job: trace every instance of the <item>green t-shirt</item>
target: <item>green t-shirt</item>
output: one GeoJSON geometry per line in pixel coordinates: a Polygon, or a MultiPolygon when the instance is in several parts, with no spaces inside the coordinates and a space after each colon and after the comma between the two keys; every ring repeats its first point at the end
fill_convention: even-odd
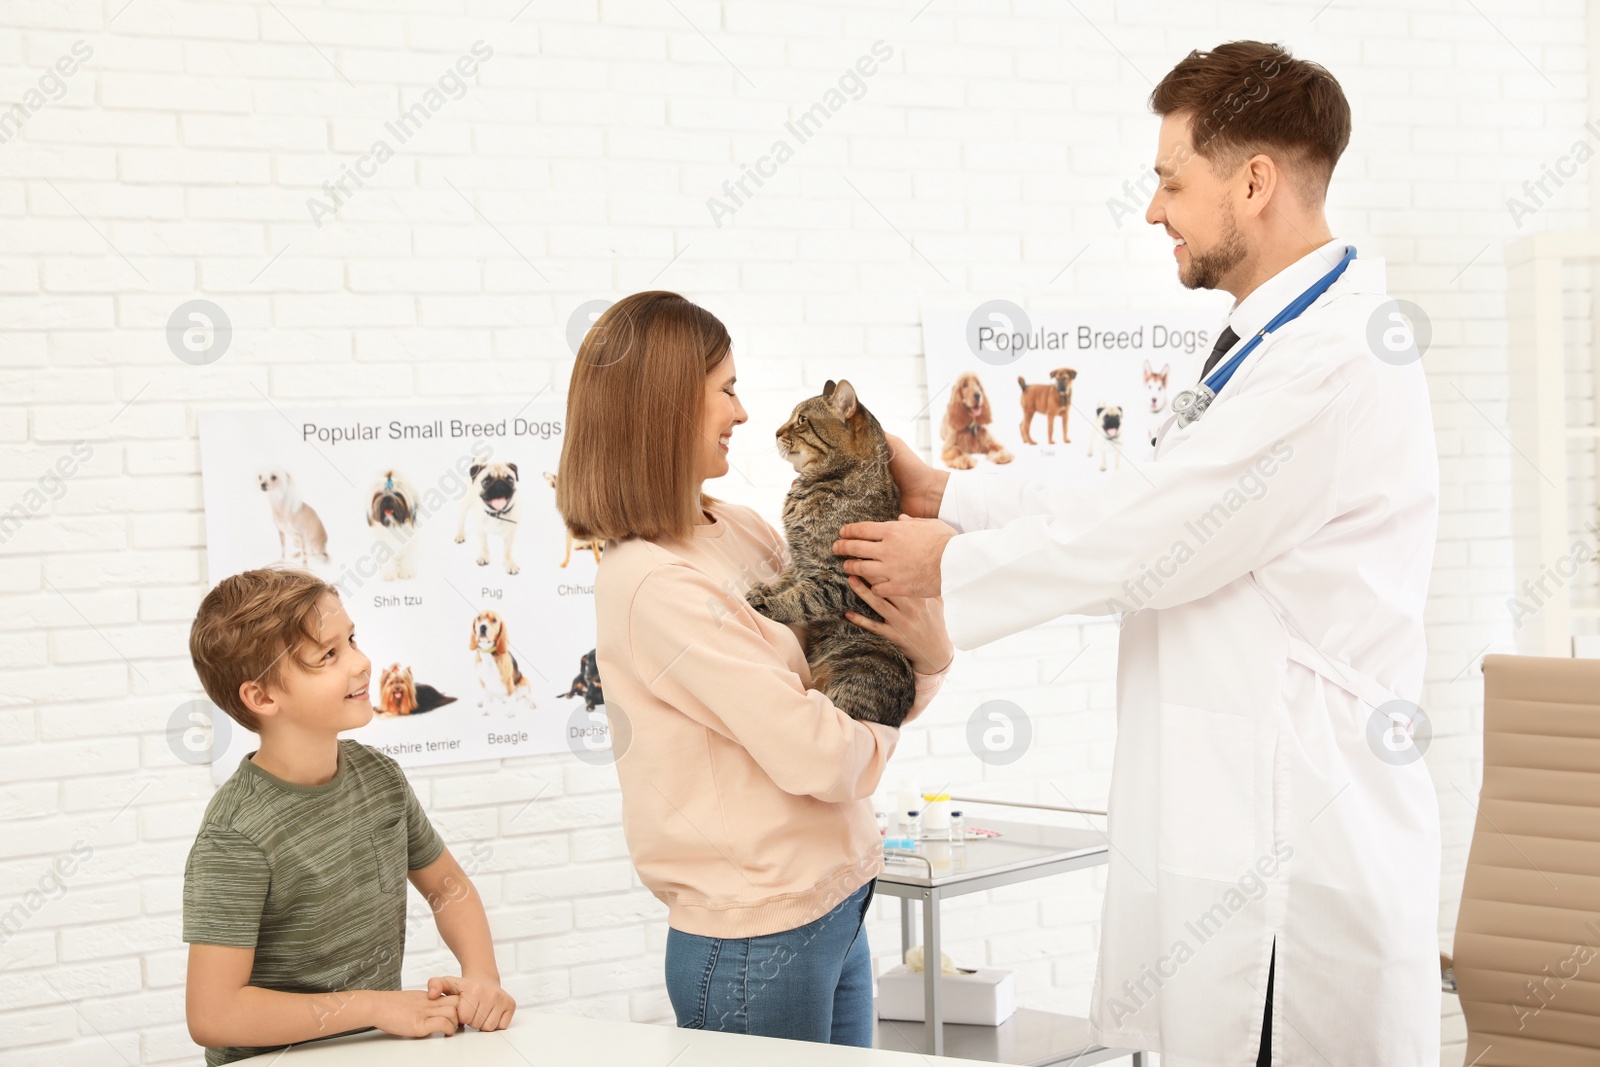
{"type": "MultiPolygon", "coordinates": [[[[339,740],[337,772],[327,783],[311,786],[288,783],[253,764],[249,754],[211,800],[186,865],[183,895],[184,942],[255,948],[249,985],[305,995],[355,989],[400,990],[405,936],[407,871],[429,865],[445,848],[395,761],[354,740],[339,740]]],[[[206,1064],[213,1067],[285,1046],[207,1048],[206,1064]]],[[[353,1029],[329,1013],[324,1023],[329,1035],[353,1029]]]]}

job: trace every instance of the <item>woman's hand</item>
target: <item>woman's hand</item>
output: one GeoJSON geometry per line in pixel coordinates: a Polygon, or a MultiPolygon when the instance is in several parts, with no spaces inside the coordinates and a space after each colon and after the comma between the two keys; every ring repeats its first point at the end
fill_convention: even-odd
{"type": "Polygon", "coordinates": [[[953,661],[954,650],[945,628],[942,597],[878,597],[860,577],[850,575],[848,580],[853,591],[885,621],[879,622],[852,611],[846,611],[846,618],[856,625],[889,640],[908,656],[915,672],[926,675],[941,672],[953,661]]]}

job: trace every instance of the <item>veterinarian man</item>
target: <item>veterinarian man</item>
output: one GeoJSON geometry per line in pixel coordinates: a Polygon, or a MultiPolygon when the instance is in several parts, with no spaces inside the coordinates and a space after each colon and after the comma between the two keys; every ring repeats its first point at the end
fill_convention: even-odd
{"type": "Polygon", "coordinates": [[[1111,854],[1090,1027],[1102,1045],[1160,1051],[1168,1067],[1251,1064],[1430,1067],[1439,1063],[1440,995],[1436,933],[1440,848],[1436,795],[1414,739],[1425,659],[1423,614],[1437,523],[1438,472],[1427,388],[1414,344],[1374,347],[1372,329],[1394,329],[1381,264],[1332,237],[1322,208],[1329,177],[1349,137],[1350,108],[1332,75],[1273,46],[1238,41],[1186,57],[1155,89],[1150,103],[1161,118],[1156,189],[1145,217],[1173,237],[1179,279],[1186,287],[1223,289],[1237,298],[1206,371],[1217,396],[1199,418],[1169,418],[1152,463],[1126,467],[1089,492],[928,468],[896,439],[893,466],[910,520],[845,526],[835,550],[883,596],[942,596],[955,645],[967,650],[1067,613],[1119,618],[1118,732],[1109,801],[1111,854]]]}

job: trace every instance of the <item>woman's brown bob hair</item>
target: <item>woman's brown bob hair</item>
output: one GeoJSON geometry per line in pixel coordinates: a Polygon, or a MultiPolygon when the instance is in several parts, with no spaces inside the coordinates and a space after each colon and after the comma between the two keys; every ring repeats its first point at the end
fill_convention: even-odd
{"type": "Polygon", "coordinates": [[[732,339],[716,316],[674,292],[650,291],[626,296],[601,314],[581,342],[570,382],[563,446],[558,469],[555,504],[574,538],[621,540],[636,537],[653,540],[690,537],[700,509],[717,501],[696,491],[695,480],[707,375],[729,355],[732,339]]]}

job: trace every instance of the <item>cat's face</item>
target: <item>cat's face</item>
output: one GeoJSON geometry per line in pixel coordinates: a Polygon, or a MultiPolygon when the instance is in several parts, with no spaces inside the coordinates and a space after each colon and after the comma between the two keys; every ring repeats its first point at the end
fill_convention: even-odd
{"type": "Polygon", "coordinates": [[[779,454],[800,473],[855,463],[883,447],[885,439],[875,420],[858,401],[853,387],[846,381],[835,383],[829,380],[822,394],[805,400],[796,405],[788,421],[776,432],[779,454]]]}

